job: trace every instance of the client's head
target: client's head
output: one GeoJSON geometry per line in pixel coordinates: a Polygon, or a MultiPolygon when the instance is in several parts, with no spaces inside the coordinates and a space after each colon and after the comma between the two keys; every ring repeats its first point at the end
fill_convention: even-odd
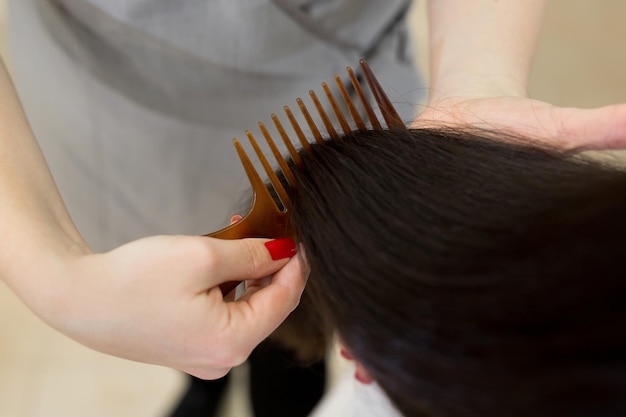
{"type": "Polygon", "coordinates": [[[293,204],[293,222],[312,270],[308,286],[330,331],[335,331],[366,373],[378,382],[402,413],[408,416],[618,415],[626,411],[626,283],[622,264],[626,251],[622,236],[626,233],[626,175],[552,150],[526,146],[479,132],[425,129],[408,131],[358,132],[313,148],[311,153],[302,151],[303,166],[296,170],[297,188],[290,191],[293,204]]]}

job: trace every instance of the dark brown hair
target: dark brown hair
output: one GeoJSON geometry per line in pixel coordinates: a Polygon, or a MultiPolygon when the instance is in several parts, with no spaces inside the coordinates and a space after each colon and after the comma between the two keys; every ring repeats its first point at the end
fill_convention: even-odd
{"type": "Polygon", "coordinates": [[[337,331],[356,358],[360,360],[405,416],[626,416],[626,281],[624,271],[626,224],[626,175],[593,162],[542,147],[516,144],[510,137],[467,130],[419,129],[408,131],[361,131],[313,148],[311,153],[302,151],[303,166],[296,170],[297,188],[290,190],[293,206],[293,221],[312,270],[307,288],[330,331],[337,331]]]}

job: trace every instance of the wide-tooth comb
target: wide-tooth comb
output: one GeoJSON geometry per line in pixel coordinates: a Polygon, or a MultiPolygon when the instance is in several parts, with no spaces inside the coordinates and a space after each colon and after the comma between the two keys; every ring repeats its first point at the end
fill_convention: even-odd
{"type": "MultiPolygon", "coordinates": [[[[238,139],[233,141],[235,147],[252,187],[253,197],[251,209],[241,220],[227,227],[205,236],[223,239],[234,239],[255,237],[274,238],[291,237],[293,233],[289,220],[290,201],[286,190],[251,132],[246,130],[246,135],[269,179],[271,186],[275,192],[277,201],[271,194],[266,183],[262,179],[238,139]]],[[[348,134],[357,130],[367,130],[368,126],[361,115],[340,77],[335,74],[334,79],[355,128],[351,126],[339,103],[326,83],[322,83],[322,88],[343,133],[348,134]]],[[[360,64],[363,77],[366,81],[388,129],[406,129],[405,125],[368,65],[361,59],[360,64]]],[[[372,130],[382,130],[383,126],[370,103],[357,76],[351,68],[346,68],[352,86],[372,130]]],[[[258,123],[262,134],[280,168],[285,180],[290,187],[295,187],[295,177],[264,124],[258,123]]],[[[309,95],[329,137],[333,140],[339,139],[340,136],[315,92],[310,90],[309,95]]],[[[271,118],[290,156],[297,166],[301,161],[295,146],[277,116],[273,114],[271,118]]],[[[315,141],[324,144],[324,135],[318,127],[302,99],[298,98],[297,104],[315,141]]],[[[289,107],[285,106],[284,111],[302,148],[310,152],[311,146],[300,125],[289,107]]],[[[224,294],[229,292],[239,283],[229,282],[220,286],[224,294]]]]}

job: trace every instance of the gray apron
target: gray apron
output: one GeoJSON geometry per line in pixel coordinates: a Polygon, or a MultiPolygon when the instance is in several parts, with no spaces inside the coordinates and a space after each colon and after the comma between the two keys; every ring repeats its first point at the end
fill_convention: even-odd
{"type": "Polygon", "coordinates": [[[320,81],[332,81],[333,73],[345,74],[345,66],[357,67],[360,57],[366,57],[405,120],[413,119],[423,90],[411,57],[405,21],[409,1],[397,0],[151,0],[8,0],[9,38],[16,84],[28,117],[75,223],[95,250],[105,250],[141,236],[165,233],[205,234],[225,225],[231,214],[247,211],[240,203],[249,198],[248,183],[231,144],[233,136],[243,138],[246,128],[258,135],[257,121],[270,122],[270,113],[280,113],[284,104],[295,107],[295,97],[305,97],[309,89],[319,90],[320,81]]]}

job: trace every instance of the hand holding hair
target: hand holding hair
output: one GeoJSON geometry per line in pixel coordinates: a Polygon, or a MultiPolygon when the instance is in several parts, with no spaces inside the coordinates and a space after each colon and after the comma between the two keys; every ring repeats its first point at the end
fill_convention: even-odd
{"type": "Polygon", "coordinates": [[[500,2],[488,0],[443,0],[429,2],[430,60],[430,96],[428,105],[415,121],[413,128],[438,126],[483,128],[489,131],[501,131],[566,150],[622,148],[626,146],[626,105],[617,105],[594,109],[561,108],[527,97],[529,74],[541,30],[546,0],[530,0],[522,2],[500,2]]]}
{"type": "Polygon", "coordinates": [[[626,147],[626,104],[608,106],[594,109],[562,108],[524,97],[502,96],[498,97],[455,97],[445,98],[429,105],[412,124],[415,128],[441,125],[480,128],[492,131],[504,131],[544,144],[566,150],[591,150],[618,149],[626,147]]]}

